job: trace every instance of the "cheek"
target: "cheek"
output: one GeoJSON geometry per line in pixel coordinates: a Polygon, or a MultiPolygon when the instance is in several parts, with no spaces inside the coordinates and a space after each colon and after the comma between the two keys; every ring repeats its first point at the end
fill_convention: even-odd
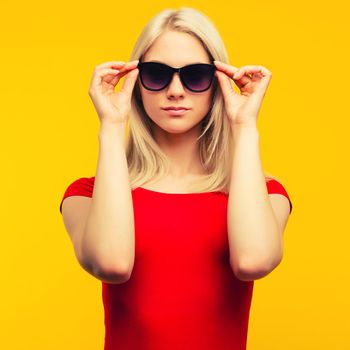
{"type": "Polygon", "coordinates": [[[154,99],[154,97],[148,90],[146,90],[142,87],[140,87],[140,92],[143,104],[145,108],[149,108],[153,103],[154,99]]]}
{"type": "Polygon", "coordinates": [[[194,99],[194,107],[199,111],[205,111],[205,112],[209,109],[211,102],[211,96],[210,92],[206,93],[206,94],[194,99]]]}
{"type": "Polygon", "coordinates": [[[147,114],[151,117],[156,117],[159,112],[159,97],[153,94],[146,91],[141,91],[141,96],[144,108],[147,114]]]}

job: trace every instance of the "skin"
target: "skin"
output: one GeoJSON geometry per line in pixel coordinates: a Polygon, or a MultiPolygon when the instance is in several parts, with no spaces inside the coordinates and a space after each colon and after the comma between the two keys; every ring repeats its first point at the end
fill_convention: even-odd
{"type": "MultiPolygon", "coordinates": [[[[170,84],[164,89],[160,91],[150,91],[144,88],[138,78],[138,82],[142,99],[145,110],[154,123],[153,133],[156,141],[163,151],[169,157],[171,164],[169,176],[175,179],[183,178],[187,176],[204,175],[204,170],[201,165],[199,159],[198,145],[195,140],[200,134],[201,131],[200,126],[201,122],[208,112],[211,104],[213,85],[206,91],[198,93],[192,92],[182,85],[179,75],[175,73],[170,84]],[[169,115],[160,108],[173,105],[178,106],[184,106],[190,108],[184,115],[175,117],[169,115]]],[[[143,60],[144,62],[156,60],[173,67],[180,67],[194,63],[211,63],[208,55],[199,40],[186,33],[167,31],[157,38],[157,39],[145,54],[143,60]]]]}
{"type": "MultiPolygon", "coordinates": [[[[281,261],[283,254],[283,234],[289,215],[289,200],[281,194],[268,194],[260,156],[259,137],[256,122],[267,89],[272,76],[271,72],[263,66],[248,65],[238,68],[224,62],[214,61],[217,68],[216,74],[224,97],[226,114],[233,131],[234,147],[233,161],[231,171],[232,179],[229,191],[233,196],[229,195],[228,208],[228,236],[231,266],[237,277],[245,282],[263,277],[273,270],[281,261]],[[238,93],[234,91],[232,82],[240,89],[238,93]]],[[[189,173],[201,173],[195,139],[199,135],[200,123],[208,111],[211,100],[210,91],[198,94],[185,90],[176,74],[170,85],[162,92],[150,92],[139,85],[146,111],[155,124],[154,134],[158,143],[171,160],[171,174],[175,180],[189,173]],[[163,113],[160,108],[171,104],[183,105],[192,109],[183,118],[171,118],[163,113]]],[[[92,87],[90,94],[93,98],[96,108],[108,126],[124,124],[125,113],[128,109],[131,93],[138,74],[136,61],[126,63],[117,61],[104,63],[95,70],[92,87]],[[119,93],[111,91],[123,75],[127,76],[119,93]],[[105,94],[102,99],[96,91],[105,94]],[[99,83],[104,75],[103,84],[99,83]]],[[[196,62],[210,63],[201,44],[194,38],[185,33],[168,32],[158,39],[146,54],[145,60],[157,60],[174,67],[179,67],[196,62]]],[[[173,185],[175,194],[181,191],[177,188],[180,181],[173,181],[169,181],[160,185],[167,189],[173,185]]]]}

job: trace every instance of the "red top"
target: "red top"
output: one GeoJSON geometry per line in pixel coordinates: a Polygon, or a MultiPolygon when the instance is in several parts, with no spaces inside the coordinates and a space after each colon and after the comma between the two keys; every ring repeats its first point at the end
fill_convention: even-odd
{"type": "MultiPolygon", "coordinates": [[[[246,344],[249,314],[254,281],[242,281],[236,278],[230,266],[227,227],[227,213],[228,195],[222,192],[214,192],[179,194],[158,192],[138,187],[132,191],[135,227],[135,259],[134,266],[130,279],[122,284],[111,284],[102,282],[102,295],[104,308],[105,336],[104,350],[144,350],[180,350],[191,349],[246,350],[246,344]]],[[[78,179],[69,186],[63,196],[60,209],[64,198],[75,195],[92,197],[95,177],[78,179]]],[[[266,184],[268,193],[278,193],[288,197],[292,212],[292,204],[284,187],[277,180],[268,180],[266,184]]]]}

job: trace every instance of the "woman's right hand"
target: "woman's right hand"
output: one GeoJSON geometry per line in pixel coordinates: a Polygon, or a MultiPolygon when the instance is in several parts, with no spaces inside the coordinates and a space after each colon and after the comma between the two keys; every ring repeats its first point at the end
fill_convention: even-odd
{"type": "Polygon", "coordinates": [[[89,95],[94,105],[100,119],[101,124],[104,123],[117,124],[122,123],[126,123],[131,107],[131,96],[139,71],[137,67],[138,60],[126,62],[120,61],[116,61],[106,62],[95,67],[91,81],[89,91],[89,95]],[[125,74],[125,78],[122,87],[118,92],[114,91],[115,87],[119,81],[125,74]]]}

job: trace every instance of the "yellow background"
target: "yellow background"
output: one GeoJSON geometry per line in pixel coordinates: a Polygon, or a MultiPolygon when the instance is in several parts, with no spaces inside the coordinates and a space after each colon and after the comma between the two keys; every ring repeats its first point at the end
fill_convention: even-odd
{"type": "Polygon", "coordinates": [[[135,41],[146,23],[163,8],[194,7],[208,15],[217,27],[226,45],[231,64],[237,67],[251,64],[264,65],[273,75],[258,120],[264,169],[280,179],[291,197],[293,209],[285,234],[285,248],[283,262],[268,276],[255,282],[248,334],[247,350],[324,349],[350,349],[349,326],[349,249],[349,110],[349,11],[345,1],[219,1],[147,1],[145,6],[141,1],[103,1],[18,2],[2,1],[0,6],[1,132],[1,278],[0,349],[102,349],[104,338],[103,309],[100,283],[79,266],[59,211],[59,205],[66,187],[77,178],[94,176],[97,163],[99,120],[87,92],[94,66],[110,60],[128,61],[135,41]]]}

